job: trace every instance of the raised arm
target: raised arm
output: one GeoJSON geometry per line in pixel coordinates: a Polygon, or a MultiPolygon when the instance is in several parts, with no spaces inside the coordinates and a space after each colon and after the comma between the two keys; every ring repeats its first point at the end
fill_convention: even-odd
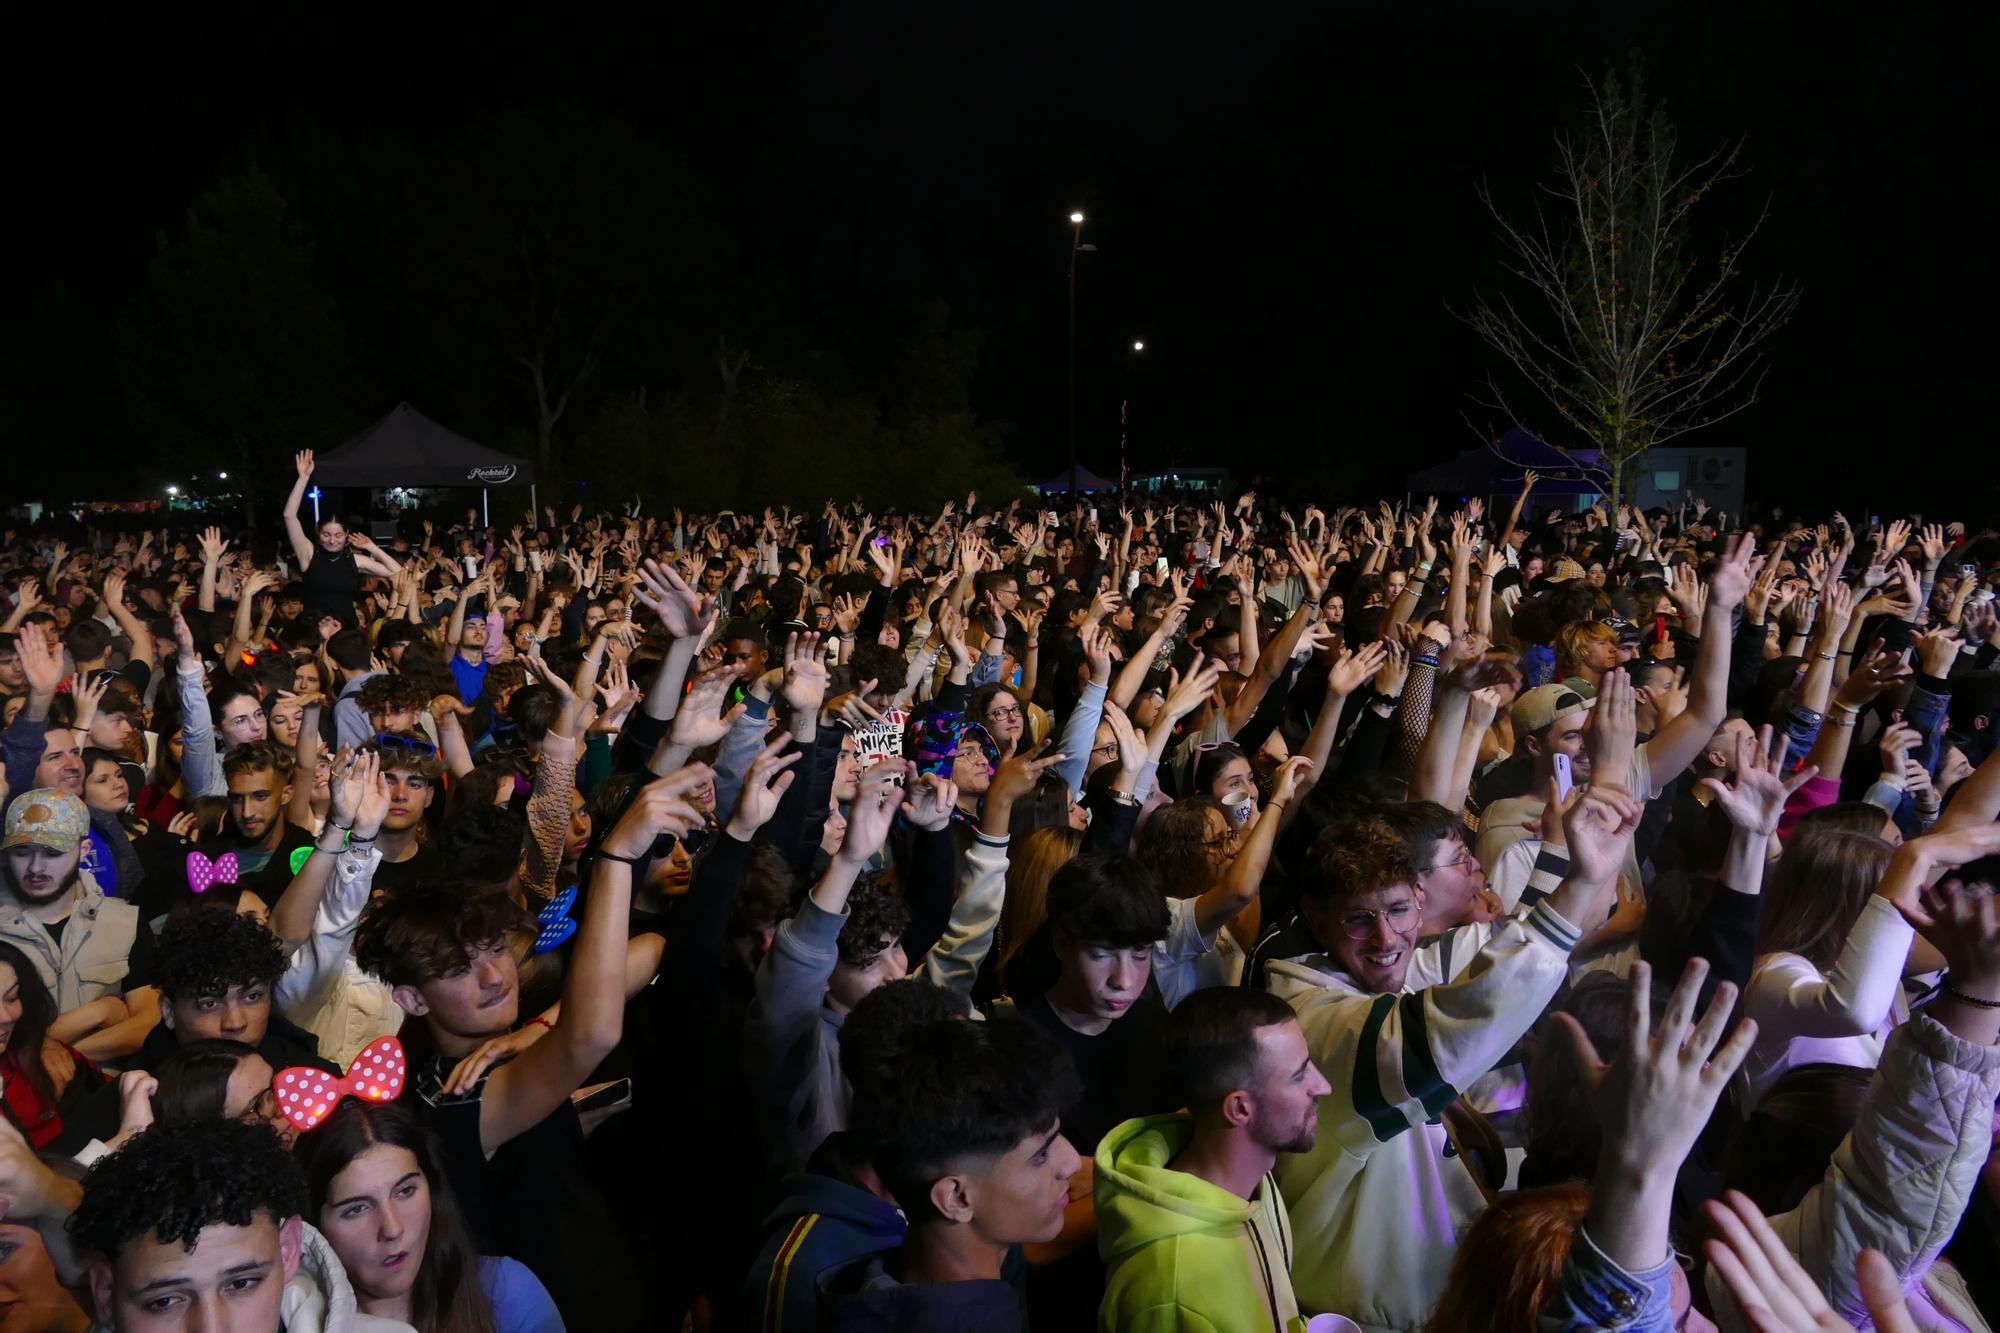
{"type": "Polygon", "coordinates": [[[1675,1254],[1668,1236],[1675,1184],[1681,1165],[1712,1114],[1723,1089],[1749,1052],[1757,1025],[1746,1019],[1722,1040],[1737,989],[1725,982],[1696,1021],[1697,997],[1709,967],[1697,958],[1690,962],[1656,1026],[1652,1017],[1650,965],[1634,963],[1627,999],[1623,1049],[1607,1068],[1580,1024],[1567,1013],[1556,1016],[1577,1052],[1586,1079],[1594,1085],[1603,1123],[1603,1140],[1589,1210],[1565,1263],[1563,1279],[1541,1320],[1543,1328],[1620,1327],[1635,1329],[1668,1329],[1675,1254]],[[1611,1308],[1613,1298],[1629,1304],[1633,1285],[1645,1289],[1644,1305],[1638,1310],[1611,1308]]]}
{"type": "Polygon", "coordinates": [[[710,777],[706,768],[696,766],[646,785],[600,847],[564,984],[561,1016],[553,1031],[514,1060],[497,1068],[487,1081],[480,1107],[480,1145],[487,1155],[541,1121],[563,1103],[616,1046],[622,1034],[630,906],[635,869],[663,833],[682,836],[705,823],[701,815],[686,799],[686,793],[710,777]]]}
{"type": "Polygon", "coordinates": [[[1733,612],[1743,601],[1763,562],[1749,537],[1739,537],[1731,542],[1710,580],[1702,624],[1702,633],[1692,677],[1689,704],[1680,716],[1662,726],[1648,743],[1647,751],[1652,771],[1662,783],[1681,773],[1702,750],[1722,722],[1727,702],[1733,612]]]}
{"type": "MultiPolygon", "coordinates": [[[[296,479],[283,507],[282,515],[288,539],[302,574],[313,558],[315,546],[301,524],[299,510],[305,499],[315,464],[313,450],[303,450],[295,454],[296,479]]],[[[210,610],[213,606],[204,604],[202,609],[210,610]]]]}

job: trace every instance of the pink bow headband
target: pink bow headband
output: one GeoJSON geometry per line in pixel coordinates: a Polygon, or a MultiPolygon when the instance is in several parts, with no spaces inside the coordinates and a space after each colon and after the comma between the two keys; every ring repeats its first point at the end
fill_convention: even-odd
{"type": "Polygon", "coordinates": [[[408,1077],[404,1048],[395,1036],[383,1036],[370,1043],[356,1057],[345,1075],[337,1076],[309,1066],[289,1066],[274,1075],[272,1085],[279,1110],[301,1131],[310,1131],[324,1121],[347,1095],[374,1101],[392,1101],[399,1096],[408,1077]]]}

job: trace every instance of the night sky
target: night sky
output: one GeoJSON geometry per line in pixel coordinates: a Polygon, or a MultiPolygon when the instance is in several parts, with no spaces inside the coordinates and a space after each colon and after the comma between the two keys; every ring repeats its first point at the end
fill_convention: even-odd
{"type": "Polygon", "coordinates": [[[1286,476],[1328,467],[1375,486],[1469,446],[1491,415],[1469,401],[1487,356],[1448,311],[1497,275],[1490,231],[1472,192],[1482,177],[1511,200],[1548,171],[1551,132],[1583,106],[1585,81],[1635,52],[1690,147],[1745,135],[1752,174],[1706,207],[1706,253],[1768,200],[1772,214],[1747,270],[1804,285],[1799,318],[1776,342],[1763,402],[1708,437],[1752,447],[1752,494],[1795,494],[1805,501],[1934,503],[1946,459],[1986,457],[1993,265],[1987,206],[1995,136],[1988,34],[1940,7],[1785,4],[1084,5],[816,4],[689,6],[676,18],[542,11],[539,20],[344,10],[319,27],[267,27],[259,17],[120,13],[17,25],[6,132],[13,201],[4,221],[7,290],[62,280],[107,321],[138,285],[155,241],[254,133],[306,117],[339,133],[428,133],[498,105],[568,103],[628,119],[691,165],[745,268],[769,283],[807,334],[862,366],[889,356],[913,306],[936,297],[986,336],[976,407],[1013,425],[1010,453],[1030,476],[1062,465],[1067,211],[1088,212],[1081,303],[1083,463],[1115,472],[1117,403],[1131,396],[1135,466],[1218,461],[1286,476]]]}

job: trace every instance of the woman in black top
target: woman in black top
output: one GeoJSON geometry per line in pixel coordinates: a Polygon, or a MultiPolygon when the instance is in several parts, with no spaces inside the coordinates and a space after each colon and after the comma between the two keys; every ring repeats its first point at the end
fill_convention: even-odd
{"type": "Polygon", "coordinates": [[[356,621],[355,604],[361,592],[361,575],[365,573],[394,577],[401,569],[395,560],[363,534],[350,532],[338,518],[329,517],[318,525],[317,543],[308,538],[298,515],[314,468],[314,452],[306,449],[295,456],[297,478],[284,510],[284,520],[292,548],[303,572],[304,600],[309,613],[331,616],[350,626],[356,621]]]}

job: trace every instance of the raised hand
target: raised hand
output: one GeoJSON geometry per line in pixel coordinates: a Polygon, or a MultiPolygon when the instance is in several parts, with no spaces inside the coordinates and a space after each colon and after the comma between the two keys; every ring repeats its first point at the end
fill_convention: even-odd
{"type": "Polygon", "coordinates": [[[926,831],[940,831],[949,825],[959,797],[956,785],[940,775],[926,775],[908,786],[902,810],[909,823],[926,831]]]}
{"type": "Polygon", "coordinates": [[[637,858],[647,854],[661,835],[669,835],[678,838],[705,824],[704,816],[688,799],[689,792],[713,780],[713,770],[700,763],[681,768],[644,786],[599,849],[620,858],[637,858]]]}
{"type": "Polygon", "coordinates": [[[777,734],[760,752],[747,771],[736,808],[729,819],[727,832],[739,841],[748,842],[760,828],[773,817],[783,796],[797,777],[796,772],[788,771],[803,755],[802,751],[785,752],[792,740],[792,733],[785,731],[777,734]]]}
{"type": "Polygon", "coordinates": [[[697,677],[686,693],[674,718],[670,738],[672,744],[698,750],[721,741],[747,705],[740,703],[725,713],[724,709],[731,686],[742,674],[742,667],[730,663],[703,673],[697,677]]]}
{"type": "Polygon", "coordinates": [[[228,545],[219,527],[211,526],[202,531],[199,540],[203,559],[205,564],[218,564],[228,549],[228,545]]]}
{"type": "Polygon", "coordinates": [[[16,644],[17,658],[31,695],[52,698],[64,679],[62,645],[51,624],[30,622],[22,625],[18,631],[16,644]]]}
{"type": "Polygon", "coordinates": [[[1602,1119],[1606,1168],[1623,1174],[1676,1169],[1708,1122],[1722,1091],[1748,1054],[1758,1029],[1754,1020],[1744,1019],[1722,1040],[1739,989],[1733,982],[1721,981],[1698,1023],[1693,1012],[1710,965],[1701,957],[1690,960],[1655,1029],[1652,1020],[1650,964],[1633,963],[1627,999],[1623,1050],[1607,1066],[1582,1026],[1570,1013],[1556,1015],[1576,1052],[1585,1080],[1593,1087],[1602,1119]]]}
{"type": "MultiPolygon", "coordinates": [[[[1749,1324],[1758,1333],[1857,1333],[1827,1302],[1818,1280],[1805,1270],[1753,1200],[1732,1189],[1703,1205],[1717,1236],[1705,1242],[1704,1251],[1749,1324]]],[[[1896,1268],[1878,1249],[1864,1249],[1858,1257],[1856,1270],[1863,1301],[1876,1333],[1918,1333],[1918,1325],[1911,1317],[1896,1268]]]]}
{"type": "Polygon", "coordinates": [[[1176,670],[1170,668],[1169,687],[1162,711],[1162,717],[1178,720],[1196,711],[1211,697],[1220,681],[1223,670],[1222,663],[1214,659],[1203,659],[1193,672],[1183,679],[1176,670]]]}
{"type": "Polygon", "coordinates": [[[380,778],[380,756],[372,750],[350,754],[335,768],[330,785],[331,823],[351,831],[357,828],[359,814],[370,789],[380,778]]]}
{"type": "Polygon", "coordinates": [[[637,601],[655,612],[666,631],[676,639],[690,638],[702,629],[712,609],[712,599],[690,587],[677,570],[648,558],[638,569],[639,582],[634,594],[637,601]]]}
{"type": "Polygon", "coordinates": [[[900,784],[912,767],[908,761],[900,758],[885,758],[867,769],[859,779],[856,797],[849,807],[847,831],[835,859],[851,868],[863,866],[881,850],[903,797],[900,784]]]}
{"type": "Polygon", "coordinates": [[[828,673],[820,649],[820,635],[810,632],[805,634],[792,633],[788,637],[784,654],[784,672],[782,697],[795,716],[815,717],[823,701],[828,682],[828,673]]]}
{"type": "Polygon", "coordinates": [[[1912,670],[1907,662],[1908,650],[1894,654],[1883,651],[1883,640],[1878,638],[1855,668],[1836,690],[1833,701],[1857,711],[1865,707],[1881,694],[1912,675],[1912,670]]]}
{"type": "Polygon", "coordinates": [[[310,478],[314,470],[315,464],[314,450],[300,450],[295,455],[295,469],[298,477],[302,480],[310,478]]]}
{"type": "Polygon", "coordinates": [[[102,700],[113,678],[112,673],[106,671],[94,672],[94,678],[87,679],[82,671],[71,677],[71,694],[75,712],[72,725],[77,731],[87,731],[94,720],[102,700]]]}
{"type": "Polygon", "coordinates": [[[1730,540],[1709,581],[1708,590],[1709,606],[1728,611],[1742,603],[1754,579],[1765,563],[1764,557],[1756,551],[1755,543],[1746,535],[1739,535],[1730,540]]]}
{"type": "Polygon", "coordinates": [[[1049,752],[1047,742],[1034,752],[1019,753],[1001,761],[992,777],[986,798],[988,802],[1003,802],[1009,805],[1030,794],[1043,773],[1064,759],[1065,755],[1059,752],[1049,752]]]}
{"type": "Polygon", "coordinates": [[[1780,737],[1772,746],[1773,728],[1767,725],[1754,737],[1746,733],[1738,734],[1734,782],[1726,782],[1714,777],[1702,779],[1698,786],[1709,791],[1732,824],[1747,831],[1767,836],[1775,832],[1789,795],[1818,773],[1818,765],[1810,765],[1788,779],[1784,775],[1784,764],[1790,737],[1780,737]]]}
{"type": "Polygon", "coordinates": [[[1620,786],[1594,784],[1578,790],[1562,821],[1564,841],[1571,854],[1570,876],[1584,883],[1605,886],[1616,881],[1644,807],[1620,786]]]}
{"type": "Polygon", "coordinates": [[[1378,640],[1356,649],[1341,648],[1329,674],[1328,689],[1343,697],[1348,696],[1382,671],[1388,660],[1389,652],[1388,646],[1378,640]]]}

